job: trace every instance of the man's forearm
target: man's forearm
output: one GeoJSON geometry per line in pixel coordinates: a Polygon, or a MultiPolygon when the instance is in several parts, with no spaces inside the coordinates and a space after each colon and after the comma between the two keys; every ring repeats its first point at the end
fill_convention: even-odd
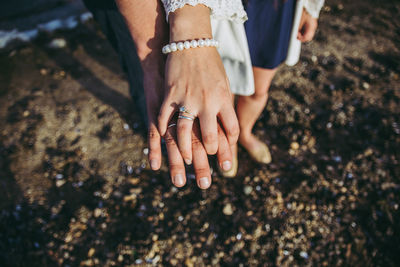
{"type": "Polygon", "coordinates": [[[120,12],[123,16],[131,34],[133,40],[136,46],[137,53],[141,61],[142,67],[146,68],[148,64],[153,64],[158,61],[162,60],[161,52],[162,46],[166,44],[168,40],[168,35],[169,33],[164,11],[160,1],[156,0],[116,0],[116,2],[120,12]]]}

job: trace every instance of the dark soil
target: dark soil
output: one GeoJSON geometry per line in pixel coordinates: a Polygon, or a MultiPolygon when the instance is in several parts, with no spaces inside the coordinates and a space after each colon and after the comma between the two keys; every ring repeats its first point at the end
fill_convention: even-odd
{"type": "Polygon", "coordinates": [[[239,150],[240,171],[236,179],[224,179],[214,172],[212,188],[204,191],[198,189],[191,175],[187,186],[180,190],[171,185],[166,164],[158,173],[151,172],[147,162],[145,132],[139,113],[129,97],[128,86],[115,53],[93,23],[82,25],[73,30],[41,35],[35,42],[0,50],[0,266],[114,266],[132,265],[183,266],[398,266],[400,259],[400,110],[400,22],[398,18],[400,3],[396,1],[330,0],[324,8],[315,40],[304,46],[300,63],[291,68],[282,66],[274,81],[268,106],[256,125],[255,133],[271,147],[273,163],[265,167],[252,162],[244,150],[239,150]],[[65,38],[67,47],[51,50],[47,45],[55,38],[65,38]]]}

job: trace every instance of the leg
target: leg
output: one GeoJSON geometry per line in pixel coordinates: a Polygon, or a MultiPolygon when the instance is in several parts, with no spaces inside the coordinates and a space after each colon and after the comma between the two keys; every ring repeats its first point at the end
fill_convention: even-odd
{"type": "Polygon", "coordinates": [[[248,151],[254,151],[258,149],[258,148],[264,144],[259,140],[252,134],[252,130],[258,118],[264,109],[268,98],[268,92],[273,78],[275,74],[277,69],[266,69],[257,67],[253,67],[254,76],[255,84],[255,93],[250,96],[240,96],[238,99],[236,109],[239,122],[240,130],[239,143],[248,151]]]}

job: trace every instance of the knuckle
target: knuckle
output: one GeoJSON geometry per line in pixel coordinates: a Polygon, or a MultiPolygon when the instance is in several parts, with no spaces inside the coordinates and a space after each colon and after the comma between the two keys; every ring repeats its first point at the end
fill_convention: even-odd
{"type": "Polygon", "coordinates": [[[198,148],[203,147],[203,145],[201,141],[202,140],[200,140],[197,138],[192,138],[192,145],[193,149],[200,149],[198,148]]]}
{"type": "Polygon", "coordinates": [[[206,166],[197,166],[196,168],[195,166],[195,171],[199,177],[203,177],[205,175],[203,174],[209,175],[210,173],[210,168],[206,166]]]}
{"type": "Polygon", "coordinates": [[[205,133],[203,136],[203,140],[205,144],[211,144],[216,143],[218,139],[217,134],[213,133],[205,133]]]}
{"type": "Polygon", "coordinates": [[[189,156],[191,153],[190,149],[187,149],[187,147],[183,147],[185,148],[181,148],[180,151],[182,156],[185,157],[189,156]]]}
{"type": "Polygon", "coordinates": [[[176,145],[175,142],[175,141],[172,135],[167,133],[164,138],[166,144],[169,145],[176,145]]]}
{"type": "Polygon", "coordinates": [[[160,135],[158,131],[159,130],[153,129],[155,128],[150,128],[148,131],[148,136],[149,140],[155,139],[160,137],[160,135]]]}
{"type": "Polygon", "coordinates": [[[174,173],[181,172],[182,174],[182,165],[178,163],[173,162],[169,162],[169,167],[171,171],[172,172],[176,172],[174,173]]]}
{"type": "Polygon", "coordinates": [[[227,130],[227,137],[230,139],[235,139],[239,136],[240,132],[240,129],[238,125],[234,125],[232,126],[228,129],[227,130]]]}

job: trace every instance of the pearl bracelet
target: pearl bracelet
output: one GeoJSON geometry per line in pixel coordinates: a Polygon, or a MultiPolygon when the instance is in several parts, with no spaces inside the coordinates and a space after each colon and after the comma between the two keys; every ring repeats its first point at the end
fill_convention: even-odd
{"type": "Polygon", "coordinates": [[[166,54],[177,51],[181,51],[185,49],[187,49],[199,47],[217,47],[219,46],[219,42],[213,39],[200,39],[198,40],[194,40],[175,43],[175,42],[165,45],[162,49],[162,54],[166,54]]]}

